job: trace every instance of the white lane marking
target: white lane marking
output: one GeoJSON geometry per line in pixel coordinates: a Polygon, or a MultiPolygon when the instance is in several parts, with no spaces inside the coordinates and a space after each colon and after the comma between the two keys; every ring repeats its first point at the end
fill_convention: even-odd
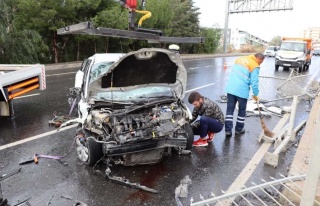
{"type": "Polygon", "coordinates": [[[192,69],[198,69],[200,67],[192,67],[188,69],[194,70],[192,69]]]}
{"type": "Polygon", "coordinates": [[[46,77],[54,76],[58,76],[68,74],[74,74],[78,72],[67,72],[65,73],[61,73],[49,75],[46,75],[46,77]]]}
{"type": "Polygon", "coordinates": [[[204,66],[207,67],[211,67],[213,65],[206,65],[208,66],[204,66]]]}
{"type": "Polygon", "coordinates": [[[0,147],[0,151],[5,149],[19,145],[27,142],[41,138],[52,134],[59,133],[59,132],[73,128],[77,126],[77,124],[73,125],[71,125],[60,129],[59,131],[57,130],[55,130],[44,133],[31,137],[21,140],[11,143],[1,146],[0,147]]]}
{"type": "Polygon", "coordinates": [[[28,97],[40,95],[40,93],[38,93],[34,94],[26,95],[14,98],[15,99],[25,98],[28,97]]]}
{"type": "Polygon", "coordinates": [[[186,91],[185,93],[189,93],[189,92],[193,91],[207,87],[214,85],[216,83],[213,83],[209,84],[199,87],[192,89],[186,91]]]}

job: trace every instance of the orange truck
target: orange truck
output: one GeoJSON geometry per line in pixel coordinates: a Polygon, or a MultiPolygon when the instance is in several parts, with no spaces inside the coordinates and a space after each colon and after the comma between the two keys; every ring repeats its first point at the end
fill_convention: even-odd
{"type": "Polygon", "coordinates": [[[277,51],[275,58],[275,67],[276,71],[281,65],[284,69],[287,68],[298,68],[299,72],[303,70],[308,70],[311,63],[312,38],[297,38],[283,37],[282,40],[281,44],[278,50],[277,51]]]}

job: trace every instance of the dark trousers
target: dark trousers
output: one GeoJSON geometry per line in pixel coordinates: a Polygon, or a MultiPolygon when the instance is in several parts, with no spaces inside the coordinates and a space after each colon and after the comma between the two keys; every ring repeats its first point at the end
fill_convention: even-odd
{"type": "Polygon", "coordinates": [[[200,120],[196,121],[193,125],[193,129],[194,135],[200,135],[201,138],[203,138],[207,136],[208,132],[216,133],[220,132],[223,128],[224,125],[217,120],[217,119],[205,116],[201,116],[200,120]]]}
{"type": "Polygon", "coordinates": [[[231,94],[227,94],[227,108],[225,120],[225,131],[231,131],[233,128],[233,115],[236,104],[238,102],[239,107],[237,120],[235,129],[236,131],[240,131],[244,128],[244,124],[245,118],[246,113],[247,99],[236,96],[231,94]]]}

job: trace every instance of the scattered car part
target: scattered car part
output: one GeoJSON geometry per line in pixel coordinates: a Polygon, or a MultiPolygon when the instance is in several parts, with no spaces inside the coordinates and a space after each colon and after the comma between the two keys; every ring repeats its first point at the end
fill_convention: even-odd
{"type": "Polygon", "coordinates": [[[187,174],[180,182],[180,184],[177,188],[176,186],[175,193],[175,199],[178,206],[182,206],[182,204],[179,198],[180,197],[186,198],[188,195],[188,187],[192,182],[189,176],[187,174]]]}
{"type": "Polygon", "coordinates": [[[146,186],[141,185],[138,183],[131,183],[129,180],[122,177],[116,176],[111,175],[111,171],[109,167],[108,166],[105,172],[105,177],[111,181],[112,182],[120,184],[133,188],[138,189],[149,192],[154,193],[158,193],[158,191],[154,189],[146,187],[146,186]]]}
{"type": "Polygon", "coordinates": [[[6,174],[1,175],[0,177],[0,181],[1,181],[14,175],[20,172],[22,168],[21,167],[17,169],[10,172],[6,174]]]}
{"type": "MultiPolygon", "coordinates": [[[[57,113],[55,112],[52,114],[54,115],[53,119],[48,121],[49,125],[52,125],[56,127],[60,127],[62,123],[69,121],[72,118],[69,116],[61,115],[57,115],[57,113]]],[[[71,110],[70,111],[71,113],[71,110]]]]}
{"type": "Polygon", "coordinates": [[[29,198],[14,205],[12,206],[31,206],[31,203],[30,205],[29,200],[33,197],[31,197],[29,198]]]}
{"type": "Polygon", "coordinates": [[[49,206],[50,205],[52,200],[54,196],[53,194],[46,205],[47,206],[49,206]]]}

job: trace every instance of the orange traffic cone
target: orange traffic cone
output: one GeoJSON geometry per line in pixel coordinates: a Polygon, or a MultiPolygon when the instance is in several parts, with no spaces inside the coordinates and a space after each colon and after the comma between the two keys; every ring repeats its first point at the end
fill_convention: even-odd
{"type": "Polygon", "coordinates": [[[227,68],[227,64],[228,63],[224,62],[224,66],[223,66],[226,71],[227,68]]]}

